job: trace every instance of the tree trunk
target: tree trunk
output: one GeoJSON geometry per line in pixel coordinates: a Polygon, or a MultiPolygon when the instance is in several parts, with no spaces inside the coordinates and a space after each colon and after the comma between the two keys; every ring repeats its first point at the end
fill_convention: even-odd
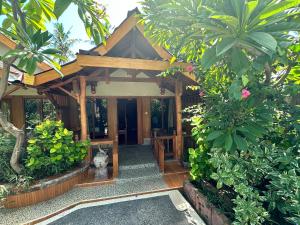
{"type": "Polygon", "coordinates": [[[16,138],[16,143],[14,147],[12,155],[10,160],[10,164],[13,169],[16,173],[20,174],[22,170],[22,167],[19,162],[21,153],[21,148],[24,141],[25,133],[22,129],[20,129],[16,128],[13,124],[7,121],[4,114],[3,113],[1,109],[0,111],[0,123],[3,129],[12,135],[16,138]]]}
{"type": "MultiPolygon", "coordinates": [[[[0,124],[4,130],[12,135],[16,138],[16,143],[14,147],[10,162],[10,164],[13,169],[16,173],[20,174],[22,170],[22,167],[19,162],[20,161],[21,149],[22,145],[24,141],[25,133],[22,129],[19,129],[16,127],[11,123],[7,121],[3,112],[2,111],[1,106],[0,108],[0,124]]],[[[7,87],[9,74],[11,65],[15,60],[15,58],[13,58],[7,61],[3,61],[3,71],[2,76],[0,82],[0,101],[2,101],[2,99],[5,94],[7,87]]]]}

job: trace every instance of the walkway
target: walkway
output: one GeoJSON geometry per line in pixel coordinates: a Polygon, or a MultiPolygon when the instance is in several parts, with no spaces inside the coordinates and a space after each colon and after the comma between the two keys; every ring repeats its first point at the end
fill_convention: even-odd
{"type": "Polygon", "coordinates": [[[167,188],[167,186],[158,170],[158,168],[155,162],[150,148],[143,146],[133,146],[129,147],[120,147],[120,172],[119,177],[114,184],[109,184],[95,187],[75,188],[69,192],[54,199],[31,206],[26,207],[19,209],[0,209],[0,224],[17,224],[24,223],[37,218],[45,216],[68,206],[84,200],[101,198],[117,196],[134,193],[143,193],[167,188]]]}

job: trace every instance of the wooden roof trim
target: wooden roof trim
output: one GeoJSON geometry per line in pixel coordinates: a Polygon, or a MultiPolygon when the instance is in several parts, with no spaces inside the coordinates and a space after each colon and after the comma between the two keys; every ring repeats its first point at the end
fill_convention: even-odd
{"type": "Polygon", "coordinates": [[[144,27],[141,23],[140,25],[139,22],[136,16],[136,14],[133,14],[124,21],[113,33],[107,40],[106,45],[101,45],[93,50],[94,51],[98,52],[99,54],[103,56],[106,54],[118,43],[135,27],[139,30],[142,35],[149,43],[160,57],[165,60],[169,60],[173,57],[172,56],[169,52],[160,46],[156,45],[154,45],[152,41],[145,36],[144,31],[144,27]]]}
{"type": "Polygon", "coordinates": [[[77,58],[78,65],[82,66],[83,67],[102,67],[107,68],[130,69],[140,70],[159,71],[164,71],[171,67],[180,67],[184,69],[191,64],[188,63],[176,62],[172,64],[166,61],[151,60],[143,59],[124,58],[118,57],[98,56],[82,55],[78,55],[77,58]]]}
{"type": "Polygon", "coordinates": [[[163,59],[166,60],[170,60],[172,57],[172,55],[166,50],[162,47],[158,45],[155,45],[150,39],[145,36],[144,27],[144,26],[138,23],[137,22],[136,26],[139,31],[143,36],[153,48],[158,55],[163,59]]]}
{"type": "Polygon", "coordinates": [[[136,26],[137,20],[135,16],[136,15],[132,15],[121,24],[106,41],[106,43],[104,46],[103,44],[93,50],[94,51],[98,52],[100,55],[104,55],[106,54],[118,43],[136,26]]]}
{"type": "MultiPolygon", "coordinates": [[[[61,75],[54,70],[53,69],[48,71],[47,71],[36,75],[35,78],[34,86],[38,86],[40,85],[56,79],[62,78],[61,75]]],[[[65,77],[73,74],[82,70],[82,67],[78,65],[77,61],[74,61],[74,62],[67,64],[62,67],[61,71],[64,76],[65,77]]]]}
{"type": "MultiPolygon", "coordinates": [[[[15,49],[17,46],[17,44],[12,40],[4,35],[0,33],[0,42],[6,46],[10,49],[15,49]]],[[[45,63],[37,63],[38,67],[44,71],[47,70],[49,70],[51,67],[45,63]]]]}

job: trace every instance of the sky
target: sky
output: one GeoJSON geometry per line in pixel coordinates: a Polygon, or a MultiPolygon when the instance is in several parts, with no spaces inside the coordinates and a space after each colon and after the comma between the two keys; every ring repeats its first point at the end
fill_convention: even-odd
{"type": "MultiPolygon", "coordinates": [[[[71,5],[65,13],[60,17],[59,22],[63,23],[65,30],[71,30],[71,38],[86,40],[76,44],[72,49],[74,52],[78,52],[79,48],[80,49],[88,50],[94,46],[87,40],[89,40],[85,32],[84,26],[79,17],[77,13],[77,8],[75,5],[71,5]]],[[[139,0],[97,0],[106,7],[107,12],[112,28],[117,27],[126,17],[128,11],[133,9],[139,6],[139,0]]],[[[49,25],[48,29],[52,32],[53,30],[53,25],[49,25]]]]}

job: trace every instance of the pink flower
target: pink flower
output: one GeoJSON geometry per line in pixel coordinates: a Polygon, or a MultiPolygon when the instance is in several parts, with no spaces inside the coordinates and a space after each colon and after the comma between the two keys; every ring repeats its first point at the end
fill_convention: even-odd
{"type": "Polygon", "coordinates": [[[194,68],[193,69],[193,65],[189,65],[186,67],[186,71],[189,72],[193,72],[194,68]]]}
{"type": "Polygon", "coordinates": [[[199,94],[200,97],[204,97],[205,96],[205,92],[204,91],[200,91],[199,94]]]}
{"type": "Polygon", "coordinates": [[[242,92],[242,99],[247,99],[251,94],[252,93],[248,90],[246,89],[243,89],[242,92]]]}

